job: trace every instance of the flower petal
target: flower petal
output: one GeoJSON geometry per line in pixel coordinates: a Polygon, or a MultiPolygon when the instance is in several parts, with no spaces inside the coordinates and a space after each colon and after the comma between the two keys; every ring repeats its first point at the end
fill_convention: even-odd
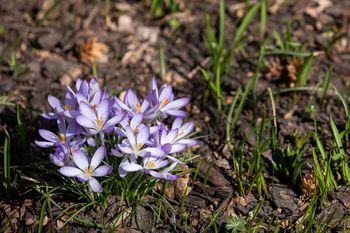
{"type": "Polygon", "coordinates": [[[172,93],[173,93],[172,90],[172,86],[168,85],[164,87],[161,92],[159,97],[159,101],[161,102],[165,100],[166,98],[169,102],[170,101],[172,93]]]}
{"type": "Polygon", "coordinates": [[[162,141],[162,143],[169,143],[173,142],[177,135],[179,130],[177,129],[173,129],[175,130],[171,130],[168,134],[165,141],[162,141]]]}
{"type": "Polygon", "coordinates": [[[148,127],[146,126],[144,126],[139,129],[139,133],[137,135],[137,144],[145,145],[143,144],[149,139],[150,131],[148,127]]]}
{"type": "Polygon", "coordinates": [[[80,116],[80,112],[76,110],[65,110],[64,112],[64,116],[68,117],[69,118],[76,118],[79,114],[80,116]]]}
{"type": "Polygon", "coordinates": [[[81,172],[81,173],[76,176],[76,178],[79,180],[77,181],[84,182],[85,182],[89,180],[89,176],[84,172],[81,172]]]}
{"type": "Polygon", "coordinates": [[[76,134],[77,130],[77,126],[76,121],[72,120],[68,125],[65,134],[66,132],[66,137],[68,138],[72,137],[76,134]]]}
{"type": "Polygon", "coordinates": [[[104,165],[99,167],[93,172],[92,176],[97,177],[105,176],[111,173],[112,171],[112,166],[108,165],[104,165]]]}
{"type": "Polygon", "coordinates": [[[82,172],[81,170],[75,167],[65,166],[66,167],[61,167],[59,170],[60,173],[65,176],[72,177],[76,176],[82,172]]]}
{"type": "Polygon", "coordinates": [[[186,149],[187,145],[183,144],[173,144],[169,153],[176,153],[184,151],[186,149]]]}
{"type": "Polygon", "coordinates": [[[50,112],[46,113],[42,113],[41,116],[46,119],[51,120],[57,119],[57,116],[58,114],[50,112]]]}
{"type": "Polygon", "coordinates": [[[90,119],[93,121],[96,120],[96,114],[92,108],[91,109],[90,105],[84,102],[80,102],[80,106],[79,107],[81,114],[90,119]]]}
{"type": "Polygon", "coordinates": [[[87,156],[86,156],[84,152],[78,150],[74,152],[72,158],[73,156],[73,160],[76,166],[80,168],[81,170],[85,171],[87,170],[89,165],[87,156]]]}
{"type": "Polygon", "coordinates": [[[141,104],[140,103],[136,95],[133,90],[129,89],[126,94],[125,96],[125,100],[124,102],[129,106],[135,110],[137,106],[137,104],[141,104]]]}
{"type": "Polygon", "coordinates": [[[177,180],[178,178],[178,176],[173,175],[169,173],[163,172],[149,171],[149,174],[154,177],[159,179],[163,179],[170,180],[170,181],[177,180]]]}
{"type": "Polygon", "coordinates": [[[89,185],[91,188],[93,192],[100,192],[102,191],[102,187],[100,183],[94,178],[90,177],[89,180],[89,185]]]}
{"type": "Polygon", "coordinates": [[[35,144],[38,146],[44,148],[52,147],[54,144],[53,142],[41,141],[37,141],[36,139],[35,144]]]}
{"type": "Polygon", "coordinates": [[[57,155],[51,154],[49,156],[50,161],[55,165],[61,167],[63,167],[65,165],[64,160],[65,159],[61,159],[56,156],[57,155]]]}
{"type": "MultiPolygon", "coordinates": [[[[168,110],[167,109],[166,114],[168,114],[172,116],[178,117],[185,118],[187,114],[185,111],[179,110],[168,110]]],[[[164,112],[163,109],[162,111],[164,112]]],[[[164,116],[163,118],[165,118],[164,116]]]]}
{"type": "Polygon", "coordinates": [[[125,130],[127,138],[130,144],[134,147],[136,143],[135,135],[134,134],[132,130],[129,125],[127,125],[125,130]]]}
{"type": "Polygon", "coordinates": [[[171,130],[172,128],[172,130],[175,129],[180,129],[182,125],[183,119],[181,118],[176,118],[173,123],[172,126],[171,130]]]}
{"type": "Polygon", "coordinates": [[[103,100],[97,107],[97,114],[98,118],[102,120],[102,122],[106,122],[107,119],[109,114],[109,100],[107,99],[103,100]]]}
{"type": "Polygon", "coordinates": [[[193,146],[198,144],[198,141],[194,139],[180,139],[182,140],[178,140],[176,143],[182,144],[186,144],[188,146],[193,146]]]}
{"type": "Polygon", "coordinates": [[[91,129],[96,129],[97,131],[97,127],[95,123],[90,119],[85,116],[81,115],[76,118],[77,123],[83,127],[91,129]]]}
{"type": "Polygon", "coordinates": [[[118,98],[116,98],[116,103],[120,108],[125,110],[129,112],[132,110],[118,98]]]}
{"type": "Polygon", "coordinates": [[[134,152],[131,148],[126,145],[122,144],[119,144],[118,147],[121,151],[125,153],[130,154],[134,153],[134,152]]]}
{"type": "Polygon", "coordinates": [[[143,167],[141,165],[133,163],[126,163],[121,166],[123,170],[127,171],[128,172],[133,172],[138,171],[143,169],[143,167]]]}
{"type": "Polygon", "coordinates": [[[98,148],[95,152],[92,158],[90,163],[90,167],[92,170],[96,169],[104,158],[106,153],[106,150],[104,146],[102,146],[98,148]]]}
{"type": "Polygon", "coordinates": [[[121,121],[125,116],[125,114],[121,114],[123,113],[119,114],[108,120],[104,125],[102,129],[104,131],[109,131],[109,132],[113,130],[115,125],[121,121]]]}
{"type": "Polygon", "coordinates": [[[128,172],[124,170],[123,170],[121,166],[119,166],[118,171],[120,177],[123,178],[128,174],[128,172]]]}
{"type": "Polygon", "coordinates": [[[132,130],[134,130],[139,126],[142,121],[143,117],[143,114],[142,113],[138,113],[134,115],[130,122],[130,126],[132,130]]]}
{"type": "Polygon", "coordinates": [[[55,96],[49,95],[48,96],[48,102],[51,107],[55,109],[61,105],[61,101],[57,98],[55,96]]]}
{"type": "Polygon", "coordinates": [[[157,157],[161,157],[165,155],[165,152],[160,148],[146,148],[141,151],[144,151],[149,152],[152,156],[157,157]]]}
{"type": "Polygon", "coordinates": [[[175,109],[179,109],[183,107],[184,106],[189,103],[190,99],[188,98],[181,98],[176,100],[175,100],[165,105],[162,109],[163,112],[168,110],[175,109]]]}
{"type": "Polygon", "coordinates": [[[118,149],[112,149],[111,152],[111,154],[117,157],[122,157],[123,156],[118,149]]]}
{"type": "Polygon", "coordinates": [[[50,131],[43,129],[39,129],[39,132],[40,136],[50,142],[56,142],[58,141],[57,136],[58,135],[56,135],[50,131]]]}
{"type": "Polygon", "coordinates": [[[155,77],[153,77],[151,83],[151,90],[153,90],[157,93],[156,94],[158,98],[158,88],[155,77]]]}

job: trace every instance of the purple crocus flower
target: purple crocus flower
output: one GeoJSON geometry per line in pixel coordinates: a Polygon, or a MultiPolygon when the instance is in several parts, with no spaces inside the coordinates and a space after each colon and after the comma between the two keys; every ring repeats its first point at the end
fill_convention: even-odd
{"type": "Polygon", "coordinates": [[[104,158],[106,153],[105,148],[101,145],[96,151],[90,161],[84,152],[80,151],[76,151],[73,156],[73,160],[76,167],[70,166],[65,166],[60,168],[59,171],[62,174],[69,177],[76,177],[79,181],[84,182],[88,181],[89,185],[94,192],[102,192],[102,185],[93,177],[100,177],[108,175],[112,172],[112,166],[106,165],[99,166],[104,158]]]}
{"type": "Polygon", "coordinates": [[[80,103],[80,109],[81,115],[76,118],[77,123],[88,130],[90,134],[94,135],[100,132],[108,133],[112,131],[113,131],[115,125],[119,122],[124,118],[124,114],[120,113],[108,120],[109,114],[109,100],[105,99],[96,107],[96,111],[93,110],[87,103],[83,102],[80,103]]]}
{"type": "Polygon", "coordinates": [[[58,147],[57,147],[54,153],[49,154],[49,158],[52,163],[57,166],[62,167],[66,165],[67,163],[68,158],[67,155],[63,149],[64,148],[58,147]]]}
{"type": "Polygon", "coordinates": [[[139,127],[139,129],[137,133],[133,132],[130,126],[126,126],[125,133],[128,139],[124,139],[121,144],[118,145],[118,148],[124,153],[134,155],[137,157],[140,156],[142,157],[146,155],[146,154],[150,154],[154,156],[161,157],[165,155],[164,151],[160,148],[152,147],[151,146],[144,148],[149,139],[150,133],[150,129],[145,125],[141,126],[143,127],[139,127]]]}
{"type": "Polygon", "coordinates": [[[126,111],[132,116],[137,115],[135,114],[143,113],[143,115],[147,116],[154,112],[156,109],[156,107],[149,108],[150,106],[150,99],[151,98],[147,97],[143,100],[139,100],[135,93],[130,88],[126,93],[123,99],[123,101],[118,98],[114,99],[116,100],[116,104],[122,109],[126,111]]]}
{"type": "Polygon", "coordinates": [[[152,170],[145,171],[145,173],[149,174],[154,177],[158,179],[164,179],[172,181],[177,180],[179,177],[170,173],[170,171],[174,169],[176,167],[177,163],[172,163],[170,166],[160,171],[156,171],[152,170]]]}
{"type": "Polygon", "coordinates": [[[58,99],[55,97],[51,95],[48,96],[48,101],[49,105],[56,111],[53,113],[46,113],[42,114],[43,117],[47,119],[56,119],[60,116],[65,116],[69,118],[75,118],[79,113],[76,109],[77,101],[74,94],[70,91],[68,91],[65,96],[64,102],[63,103],[58,99]]]}
{"type": "Polygon", "coordinates": [[[173,123],[171,129],[171,130],[178,129],[177,135],[176,136],[173,140],[172,142],[174,143],[174,142],[187,145],[188,146],[193,146],[197,144],[199,142],[197,141],[198,140],[185,138],[187,136],[192,132],[195,126],[196,125],[192,122],[188,122],[184,124],[183,123],[183,119],[181,118],[176,118],[173,123]]]}
{"type": "Polygon", "coordinates": [[[166,118],[168,114],[169,115],[177,117],[182,117],[183,119],[186,115],[186,112],[179,109],[183,107],[188,103],[190,99],[188,98],[182,98],[175,100],[174,99],[174,95],[172,89],[172,87],[168,85],[164,85],[159,89],[158,90],[157,84],[155,80],[155,78],[153,78],[151,85],[152,92],[150,95],[156,104],[157,108],[156,115],[160,115],[162,118],[166,118]]]}
{"type": "MultiPolygon", "coordinates": [[[[89,82],[85,80],[78,79],[76,83],[76,88],[77,92],[76,95],[80,95],[83,97],[88,100],[92,99],[92,95],[93,97],[100,89],[99,84],[96,78],[95,77],[89,82]]],[[[74,93],[74,92],[70,86],[68,85],[67,84],[67,88],[70,92],[74,93]]]]}
{"type": "Polygon", "coordinates": [[[131,128],[132,132],[136,132],[140,129],[137,129],[141,126],[145,126],[144,125],[143,123],[142,125],[143,115],[142,113],[136,113],[131,119],[127,117],[124,118],[120,123],[121,127],[116,127],[115,129],[115,133],[120,136],[125,137],[127,137],[125,130],[127,127],[128,126],[131,128]]]}
{"type": "Polygon", "coordinates": [[[153,145],[161,148],[167,154],[178,153],[184,151],[188,147],[196,144],[197,140],[187,139],[182,138],[186,136],[194,129],[194,124],[191,122],[185,123],[187,124],[182,125],[182,118],[177,118],[174,122],[173,126],[170,130],[163,124],[159,126],[159,129],[156,134],[154,134],[151,140],[153,145]]]}
{"type": "Polygon", "coordinates": [[[48,130],[44,129],[39,129],[39,133],[41,137],[45,139],[47,141],[35,141],[35,144],[40,147],[45,147],[43,148],[51,147],[55,145],[61,145],[65,144],[71,140],[75,135],[77,126],[75,121],[71,121],[66,128],[66,123],[62,117],[59,117],[57,121],[59,130],[60,131],[56,134],[48,130]]]}
{"type": "Polygon", "coordinates": [[[178,177],[169,173],[169,171],[173,169],[176,165],[176,163],[172,163],[172,165],[160,171],[156,171],[163,168],[169,164],[170,162],[169,160],[160,158],[159,157],[147,156],[143,158],[143,165],[141,165],[137,164],[135,157],[131,156],[129,157],[125,157],[121,163],[119,167],[119,176],[124,177],[130,172],[143,171],[144,173],[152,175],[154,177],[159,179],[176,180],[178,177]]]}

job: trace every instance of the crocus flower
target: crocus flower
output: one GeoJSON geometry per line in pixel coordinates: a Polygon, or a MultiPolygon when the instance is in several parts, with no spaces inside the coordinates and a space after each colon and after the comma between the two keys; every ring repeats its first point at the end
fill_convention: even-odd
{"type": "Polygon", "coordinates": [[[154,156],[160,157],[165,155],[165,153],[161,148],[149,147],[144,147],[148,141],[149,139],[150,131],[148,127],[144,125],[143,126],[139,128],[138,132],[133,132],[130,126],[126,126],[125,133],[127,137],[127,138],[123,140],[121,144],[118,145],[118,148],[123,152],[127,154],[135,155],[136,157],[140,156],[142,157],[146,155],[146,154],[150,154],[154,156]]]}
{"type": "Polygon", "coordinates": [[[156,104],[157,108],[156,115],[160,115],[162,118],[166,118],[168,114],[169,115],[177,117],[182,117],[183,119],[186,115],[186,112],[182,110],[179,109],[183,107],[189,102],[189,98],[182,98],[175,100],[174,99],[174,95],[172,89],[172,87],[168,85],[163,85],[159,90],[158,88],[155,79],[153,78],[151,85],[152,91],[151,95],[150,95],[156,104]]]}
{"type": "Polygon", "coordinates": [[[139,127],[139,126],[143,126],[145,124],[141,124],[143,119],[143,114],[141,113],[137,113],[130,119],[127,117],[124,118],[123,121],[120,122],[121,127],[116,127],[115,129],[115,133],[120,136],[125,137],[127,137],[125,130],[128,125],[131,128],[132,132],[137,132],[139,127]]]}
{"type": "Polygon", "coordinates": [[[177,163],[172,163],[170,166],[160,171],[156,171],[152,170],[145,171],[145,173],[149,174],[154,177],[158,179],[164,179],[172,181],[177,180],[179,177],[170,173],[170,171],[174,169],[176,167],[177,163]]]}
{"type": "Polygon", "coordinates": [[[82,126],[88,129],[89,133],[93,135],[98,133],[101,132],[108,133],[112,131],[113,131],[115,125],[119,122],[124,118],[124,114],[122,113],[118,114],[110,119],[108,121],[109,113],[109,100],[105,99],[97,106],[96,107],[96,111],[90,107],[91,106],[84,102],[80,102],[80,109],[81,115],[79,115],[76,119],[77,123],[82,126]]]}
{"type": "Polygon", "coordinates": [[[187,136],[192,132],[195,126],[193,122],[188,122],[184,124],[183,123],[183,119],[181,118],[176,118],[173,123],[171,129],[171,130],[178,129],[178,131],[175,138],[171,141],[174,143],[174,142],[187,145],[188,146],[193,146],[197,144],[198,142],[197,140],[185,138],[187,136]]]}
{"type": "Polygon", "coordinates": [[[76,151],[73,156],[73,160],[76,167],[70,166],[65,166],[60,168],[59,171],[62,174],[69,177],[76,177],[79,181],[84,182],[88,181],[89,185],[94,192],[102,192],[102,185],[93,177],[102,177],[107,175],[112,172],[112,166],[106,165],[99,166],[104,158],[106,153],[105,148],[102,146],[97,149],[92,158],[90,162],[88,158],[83,151],[76,151]]]}
{"type": "MultiPolygon", "coordinates": [[[[93,97],[100,89],[97,79],[95,77],[89,82],[85,80],[78,79],[76,83],[76,88],[77,92],[76,95],[80,95],[86,99],[88,100],[92,99],[92,95],[93,97]]],[[[70,86],[68,85],[67,84],[67,89],[73,93],[75,93],[74,92],[70,86]]]]}
{"type": "Polygon", "coordinates": [[[47,119],[56,119],[60,116],[65,116],[69,118],[75,118],[79,113],[76,109],[77,102],[74,94],[70,91],[68,91],[65,96],[64,102],[63,103],[58,99],[55,97],[51,95],[48,96],[48,101],[49,105],[56,111],[53,113],[46,113],[42,114],[43,117],[47,119]]]}
{"type": "Polygon", "coordinates": [[[57,166],[62,167],[66,165],[67,163],[67,155],[63,149],[64,148],[58,147],[57,147],[54,153],[49,154],[49,158],[52,163],[57,166]]]}
{"type": "Polygon", "coordinates": [[[176,163],[172,163],[170,166],[160,171],[158,171],[158,170],[163,168],[169,164],[170,162],[169,160],[151,156],[147,156],[143,158],[143,165],[141,165],[137,164],[135,157],[131,156],[129,157],[125,157],[121,163],[119,167],[119,176],[124,177],[130,172],[143,171],[144,173],[152,175],[154,177],[159,179],[176,180],[178,177],[169,173],[176,165],[176,163]]]}
{"type": "Polygon", "coordinates": [[[182,139],[186,136],[193,130],[194,126],[191,122],[185,124],[181,127],[182,121],[179,117],[174,123],[172,129],[169,130],[164,124],[160,125],[158,130],[156,134],[154,134],[151,140],[153,146],[162,148],[163,151],[167,154],[179,153],[183,151],[189,146],[195,145],[197,142],[191,139],[182,139]]]}
{"type": "Polygon", "coordinates": [[[143,113],[144,116],[148,116],[156,110],[156,107],[149,108],[150,106],[150,99],[151,98],[147,97],[143,100],[139,100],[135,93],[131,90],[129,89],[126,93],[123,99],[123,101],[118,98],[114,99],[116,100],[116,104],[122,109],[126,111],[132,116],[137,115],[135,114],[143,113]]]}
{"type": "Polygon", "coordinates": [[[71,140],[75,135],[77,126],[75,121],[71,121],[66,128],[66,124],[65,120],[61,117],[59,117],[57,121],[59,129],[59,132],[56,134],[48,130],[44,129],[39,129],[39,133],[41,137],[45,139],[47,141],[34,141],[37,146],[46,148],[47,147],[51,147],[55,145],[58,145],[65,144],[71,140]]]}

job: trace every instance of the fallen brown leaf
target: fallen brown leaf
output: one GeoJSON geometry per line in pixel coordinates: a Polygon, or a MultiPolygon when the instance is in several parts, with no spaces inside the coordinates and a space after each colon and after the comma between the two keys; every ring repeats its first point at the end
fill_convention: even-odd
{"type": "Polygon", "coordinates": [[[108,58],[107,54],[109,51],[109,46],[101,42],[97,42],[97,38],[93,38],[84,42],[79,45],[79,55],[81,60],[88,63],[91,62],[105,63],[108,62],[108,58]]]}

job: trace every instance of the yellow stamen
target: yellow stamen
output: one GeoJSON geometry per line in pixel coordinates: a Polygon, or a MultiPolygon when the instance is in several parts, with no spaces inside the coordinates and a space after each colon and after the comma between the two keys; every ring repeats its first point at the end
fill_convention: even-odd
{"type": "Polygon", "coordinates": [[[57,133],[57,135],[58,139],[62,142],[65,142],[65,136],[63,134],[59,133],[57,133]]]}
{"type": "Polygon", "coordinates": [[[73,156],[74,152],[72,148],[70,148],[69,151],[70,151],[70,155],[73,156]]]}
{"type": "Polygon", "coordinates": [[[89,168],[85,170],[87,171],[85,171],[88,176],[91,176],[93,172],[93,170],[89,167],[89,168]]]}
{"type": "Polygon", "coordinates": [[[96,123],[99,129],[101,129],[103,125],[103,120],[101,116],[100,118],[98,118],[96,119],[96,123]]]}
{"type": "Polygon", "coordinates": [[[70,110],[71,108],[71,106],[67,104],[65,104],[64,107],[65,110],[70,110]]]}
{"type": "Polygon", "coordinates": [[[137,102],[136,106],[136,110],[137,112],[141,112],[141,106],[140,102],[137,102]]]}
{"type": "Polygon", "coordinates": [[[162,109],[168,102],[169,104],[169,101],[166,97],[160,104],[159,109],[162,109]]]}
{"type": "Polygon", "coordinates": [[[146,168],[151,169],[155,167],[155,165],[156,165],[154,160],[149,160],[145,166],[146,168]]]}
{"type": "Polygon", "coordinates": [[[142,147],[143,145],[139,143],[137,144],[136,145],[135,152],[138,153],[142,147]]]}
{"type": "Polygon", "coordinates": [[[176,138],[178,138],[185,133],[181,131],[182,132],[179,132],[176,136],[176,138]]]}

